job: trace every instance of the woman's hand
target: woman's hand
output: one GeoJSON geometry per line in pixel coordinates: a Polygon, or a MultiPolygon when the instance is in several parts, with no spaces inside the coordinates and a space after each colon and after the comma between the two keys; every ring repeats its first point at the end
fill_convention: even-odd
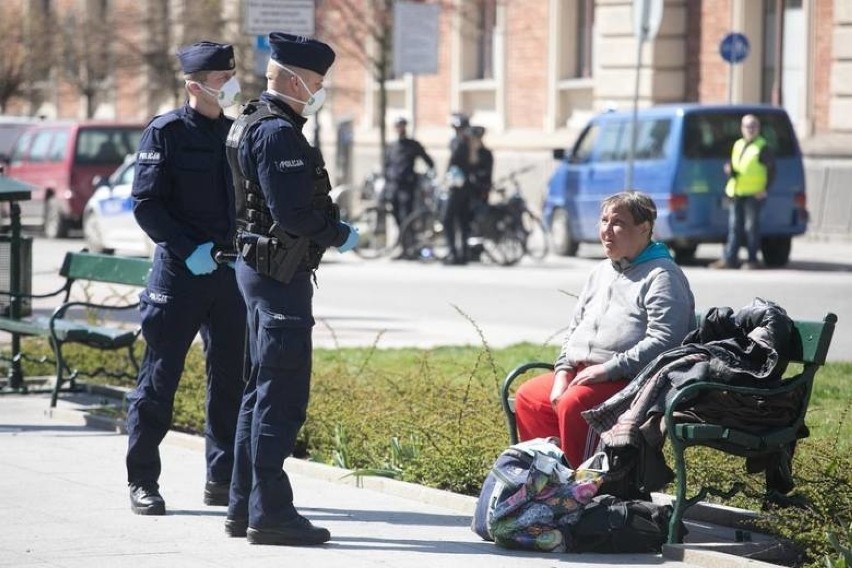
{"type": "Polygon", "coordinates": [[[552,407],[555,409],[559,398],[562,396],[571,381],[574,370],[561,370],[555,374],[552,388],[549,399],[552,407]]]}
{"type": "Polygon", "coordinates": [[[578,372],[576,374],[568,386],[589,385],[608,381],[607,373],[603,364],[596,364],[584,368],[578,372]]]}

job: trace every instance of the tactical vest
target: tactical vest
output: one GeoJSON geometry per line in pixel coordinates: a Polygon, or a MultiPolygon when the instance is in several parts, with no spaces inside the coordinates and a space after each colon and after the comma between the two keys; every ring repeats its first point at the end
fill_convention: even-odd
{"type": "Polygon", "coordinates": [[[766,140],[762,137],[757,137],[747,147],[744,139],[740,139],[733,145],[731,160],[732,169],[736,174],[731,177],[726,186],[726,194],[730,197],[745,197],[755,195],[766,190],[768,175],[766,166],[760,162],[760,152],[766,145],[766,140]]]}
{"type": "MultiPolygon", "coordinates": [[[[238,150],[245,136],[255,124],[262,120],[277,117],[287,122],[299,132],[298,128],[287,114],[273,105],[254,100],[246,104],[230,129],[226,142],[226,151],[234,182],[237,229],[237,250],[256,271],[282,282],[288,283],[298,268],[315,271],[325,250],[307,237],[292,235],[276,224],[258,182],[249,178],[239,165],[238,150]]],[[[298,139],[312,172],[313,186],[312,208],[327,214],[332,221],[339,221],[339,210],[330,197],[331,185],[320,150],[311,147],[301,134],[298,139]]]]}

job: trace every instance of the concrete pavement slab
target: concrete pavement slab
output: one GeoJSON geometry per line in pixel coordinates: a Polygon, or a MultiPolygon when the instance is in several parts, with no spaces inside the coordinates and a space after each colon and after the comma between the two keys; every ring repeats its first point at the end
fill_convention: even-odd
{"type": "Polygon", "coordinates": [[[0,398],[0,566],[47,567],[154,566],[276,566],[285,565],[366,567],[387,566],[402,567],[463,566],[467,568],[542,567],[568,563],[578,567],[606,565],[637,567],[662,564],[676,568],[700,564],[666,559],[660,555],[551,554],[504,550],[481,540],[468,529],[473,498],[412,485],[371,478],[340,483],[345,471],[315,464],[287,464],[294,483],[297,508],[312,521],[331,530],[333,540],[326,545],[306,548],[254,546],[224,535],[225,509],[202,505],[204,473],[203,439],[171,432],[162,445],[163,465],[161,487],[169,512],[163,517],[141,517],[130,513],[124,466],[125,435],[84,427],[65,400],[51,418],[46,395],[7,395],[0,398]]]}

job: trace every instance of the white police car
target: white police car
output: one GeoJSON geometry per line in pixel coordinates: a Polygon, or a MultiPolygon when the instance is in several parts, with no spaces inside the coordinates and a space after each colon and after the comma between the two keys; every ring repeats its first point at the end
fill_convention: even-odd
{"type": "Polygon", "coordinates": [[[135,169],[135,154],[130,154],[114,173],[106,180],[94,178],[95,191],[87,203],[83,215],[83,230],[87,246],[94,252],[112,253],[118,251],[125,254],[151,257],[155,248],[154,244],[138,225],[132,211],[131,192],[135,169]]]}

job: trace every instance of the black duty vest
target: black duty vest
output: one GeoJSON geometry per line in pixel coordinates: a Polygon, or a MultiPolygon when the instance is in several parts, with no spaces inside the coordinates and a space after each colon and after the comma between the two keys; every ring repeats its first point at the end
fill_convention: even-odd
{"type": "MultiPolygon", "coordinates": [[[[286,113],[272,105],[254,99],[246,104],[230,129],[226,142],[226,151],[234,182],[237,234],[237,250],[258,272],[283,282],[289,282],[296,270],[301,267],[313,271],[318,267],[324,250],[308,238],[289,234],[275,223],[259,183],[246,175],[239,164],[238,151],[245,136],[255,124],[262,120],[275,117],[282,119],[298,130],[292,120],[286,113]]],[[[312,172],[313,184],[312,208],[326,214],[335,221],[339,220],[339,210],[329,196],[331,185],[320,150],[310,146],[302,135],[299,140],[312,172]]]]}

